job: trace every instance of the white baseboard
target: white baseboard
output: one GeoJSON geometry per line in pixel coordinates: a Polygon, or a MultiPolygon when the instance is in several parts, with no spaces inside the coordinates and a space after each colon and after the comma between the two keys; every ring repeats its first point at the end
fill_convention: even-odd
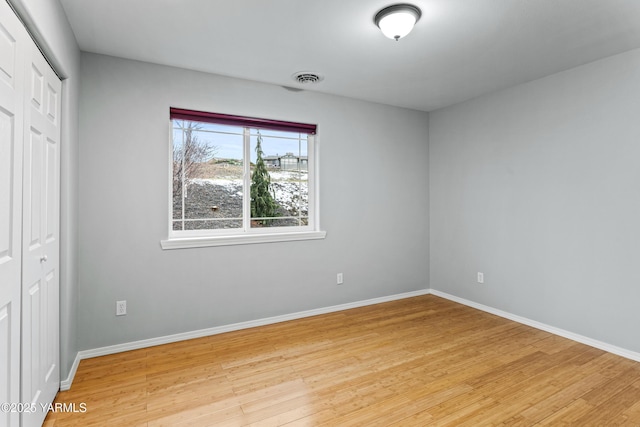
{"type": "Polygon", "coordinates": [[[70,371],[69,374],[66,379],[62,380],[60,383],[60,390],[63,391],[69,390],[71,388],[71,384],[76,373],[81,359],[80,354],[80,352],[78,352],[75,358],[70,371]]]}
{"type": "Polygon", "coordinates": [[[177,334],[81,351],[77,354],[67,379],[61,381],[60,390],[69,390],[81,360],[106,355],[208,336],[260,326],[340,311],[423,295],[431,294],[532,327],[578,342],[636,361],[640,362],[640,353],[635,352],[529,319],[433,289],[426,289],[416,291],[348,303],[266,318],[215,327],[177,334]]]}
{"type": "Polygon", "coordinates": [[[277,316],[249,321],[215,327],[160,337],[82,351],[78,352],[67,378],[60,383],[60,391],[69,390],[71,386],[79,364],[81,360],[111,354],[155,346],[234,331],[272,324],[350,309],[429,294],[429,289],[415,291],[348,303],[277,316]]]}
{"type": "Polygon", "coordinates": [[[636,361],[640,362],[640,353],[632,351],[603,342],[571,332],[539,322],[500,310],[436,290],[432,289],[429,292],[434,295],[474,308],[529,326],[584,344],[636,361]]]}

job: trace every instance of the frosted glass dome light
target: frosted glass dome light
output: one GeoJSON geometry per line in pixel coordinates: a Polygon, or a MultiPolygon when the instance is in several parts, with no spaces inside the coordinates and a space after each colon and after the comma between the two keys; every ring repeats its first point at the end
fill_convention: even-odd
{"type": "Polygon", "coordinates": [[[386,37],[397,41],[410,33],[414,26],[421,16],[421,12],[418,7],[408,4],[397,4],[385,8],[379,11],[374,18],[375,23],[386,37]]]}

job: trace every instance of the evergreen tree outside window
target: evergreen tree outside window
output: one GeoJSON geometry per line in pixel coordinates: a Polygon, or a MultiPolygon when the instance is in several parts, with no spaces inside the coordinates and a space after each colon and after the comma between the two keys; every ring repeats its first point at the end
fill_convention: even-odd
{"type": "Polygon", "coordinates": [[[314,125],[202,112],[172,108],[170,112],[172,133],[169,233],[167,239],[161,242],[164,249],[291,240],[323,239],[326,233],[319,229],[317,188],[317,172],[315,150],[316,129],[314,125]],[[193,150],[194,141],[204,147],[211,147],[206,156],[191,157],[186,150],[193,150]],[[183,164],[184,159],[190,160],[192,164],[183,164]]]}
{"type": "Polygon", "coordinates": [[[280,216],[280,205],[276,202],[276,198],[271,187],[271,178],[263,159],[262,143],[262,139],[259,129],[257,132],[257,141],[255,150],[257,158],[256,163],[251,176],[251,212],[252,224],[268,225],[272,218],[280,216]]]}

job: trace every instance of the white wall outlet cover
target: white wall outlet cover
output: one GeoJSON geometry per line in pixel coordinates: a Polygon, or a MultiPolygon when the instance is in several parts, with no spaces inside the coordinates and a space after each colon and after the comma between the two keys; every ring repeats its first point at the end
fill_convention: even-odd
{"type": "Polygon", "coordinates": [[[126,315],[127,308],[126,307],[126,300],[122,300],[124,301],[117,301],[116,304],[116,315],[119,316],[126,315]]]}

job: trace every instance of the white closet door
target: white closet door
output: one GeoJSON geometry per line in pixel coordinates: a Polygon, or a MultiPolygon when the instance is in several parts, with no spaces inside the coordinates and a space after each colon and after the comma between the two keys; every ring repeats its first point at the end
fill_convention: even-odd
{"type": "MultiPolygon", "coordinates": [[[[0,403],[20,403],[20,365],[21,265],[22,157],[25,62],[24,45],[29,42],[27,33],[4,0],[0,4],[0,403]]],[[[19,413],[0,411],[0,426],[19,426],[19,413]]]]}
{"type": "Polygon", "coordinates": [[[27,51],[26,82],[28,96],[25,100],[24,117],[22,243],[22,372],[21,389],[22,401],[35,404],[38,413],[22,413],[22,427],[40,426],[46,414],[41,406],[52,402],[59,388],[60,379],[59,356],[59,253],[60,124],[61,82],[33,42],[27,51]]]}

